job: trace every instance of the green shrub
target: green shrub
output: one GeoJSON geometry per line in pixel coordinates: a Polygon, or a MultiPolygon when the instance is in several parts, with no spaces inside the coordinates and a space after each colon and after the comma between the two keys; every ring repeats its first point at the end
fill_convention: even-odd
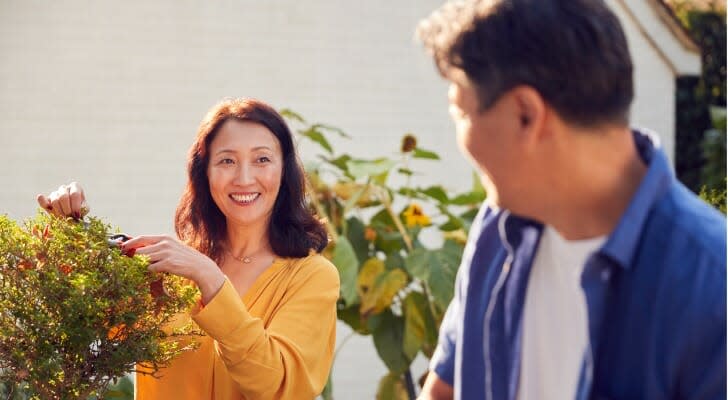
{"type": "Polygon", "coordinates": [[[713,206],[726,215],[726,199],[727,195],[725,186],[721,189],[710,189],[706,187],[703,187],[699,194],[700,197],[709,204],[713,206]]]}
{"type": "Polygon", "coordinates": [[[137,362],[143,362],[156,369],[190,346],[183,335],[193,333],[191,325],[180,331],[165,332],[162,327],[175,315],[189,309],[197,290],[179,278],[167,275],[161,283],[160,276],[147,272],[148,259],[141,256],[127,257],[107,242],[110,226],[93,217],[82,223],[41,213],[21,227],[6,216],[0,216],[0,382],[4,382],[5,397],[41,399],[85,399],[90,395],[102,395],[111,380],[133,371],[137,362]]]}

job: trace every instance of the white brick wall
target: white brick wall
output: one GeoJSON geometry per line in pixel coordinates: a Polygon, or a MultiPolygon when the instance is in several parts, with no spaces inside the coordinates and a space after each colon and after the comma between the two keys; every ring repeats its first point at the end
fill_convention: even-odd
{"type": "MultiPolygon", "coordinates": [[[[0,172],[0,211],[18,219],[35,213],[34,196],[74,179],[84,183],[94,212],[132,234],[171,232],[174,209],[185,180],[184,166],[187,149],[206,110],[223,96],[256,96],[278,107],[289,107],[311,120],[337,125],[354,137],[351,141],[335,140],[336,147],[359,156],[392,155],[404,132],[415,132],[422,147],[439,151],[446,164],[424,163],[418,168],[426,173],[418,184],[444,183],[448,188],[461,190],[470,186],[470,167],[458,153],[447,112],[445,83],[439,79],[428,57],[412,39],[415,23],[441,3],[437,0],[301,1],[288,0],[207,2],[166,0],[124,2],[5,0],[0,3],[0,159],[4,160],[0,172]]],[[[633,120],[661,132],[668,149],[672,150],[674,78],[636,28],[626,25],[637,67],[637,98],[633,120]]],[[[373,399],[378,380],[385,370],[368,338],[356,337],[345,346],[335,365],[335,395],[341,399],[373,399]]],[[[416,375],[422,373],[424,362],[417,362],[416,375]]],[[[310,148],[303,146],[303,159],[310,155],[310,148]]],[[[341,328],[340,339],[349,331],[341,328]]]]}
{"type": "MultiPolygon", "coordinates": [[[[633,125],[648,128],[659,133],[662,146],[668,155],[670,160],[674,162],[675,93],[676,85],[675,77],[669,66],[659,53],[625,11],[625,7],[619,6],[620,0],[609,0],[610,5],[622,22],[627,38],[633,60],[634,70],[635,96],[632,108],[631,117],[633,125]]],[[[672,36],[652,38],[658,45],[666,42],[677,42],[672,36]]],[[[650,23],[660,23],[656,15],[650,23]]]]}

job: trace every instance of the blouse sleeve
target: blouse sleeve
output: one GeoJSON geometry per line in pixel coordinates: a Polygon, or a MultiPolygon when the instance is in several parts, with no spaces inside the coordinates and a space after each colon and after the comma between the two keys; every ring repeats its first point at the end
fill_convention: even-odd
{"type": "Polygon", "coordinates": [[[211,301],[202,309],[193,310],[192,319],[217,342],[217,351],[242,394],[248,399],[311,399],[321,392],[327,380],[333,357],[335,342],[336,316],[336,303],[339,293],[339,279],[337,270],[330,262],[321,256],[313,256],[305,259],[285,293],[267,329],[260,318],[252,317],[231,282],[227,281],[211,301]]]}

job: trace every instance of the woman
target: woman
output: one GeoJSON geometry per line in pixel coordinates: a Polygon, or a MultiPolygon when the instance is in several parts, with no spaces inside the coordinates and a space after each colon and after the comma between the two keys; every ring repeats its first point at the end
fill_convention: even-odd
{"type": "MultiPolygon", "coordinates": [[[[197,350],[185,353],[161,371],[161,380],[138,372],[136,379],[136,399],[310,399],[320,393],[326,382],[331,365],[335,341],[336,303],[339,292],[338,272],[330,262],[318,254],[328,243],[325,228],[306,208],[304,197],[305,180],[288,127],[277,111],[262,102],[249,99],[225,100],[212,108],[203,121],[189,154],[187,186],[176,210],[175,229],[180,240],[167,236],[138,236],[123,244],[123,249],[150,256],[150,271],[167,272],[190,279],[199,287],[202,303],[191,310],[190,316],[205,333],[197,350]]],[[[39,204],[54,214],[80,216],[85,203],[83,192],[77,184],[61,187],[49,196],[38,195],[39,204]]]]}

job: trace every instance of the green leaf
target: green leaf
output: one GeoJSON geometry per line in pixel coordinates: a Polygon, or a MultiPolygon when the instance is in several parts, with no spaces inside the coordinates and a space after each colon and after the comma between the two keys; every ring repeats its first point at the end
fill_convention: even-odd
{"type": "Polygon", "coordinates": [[[385,209],[382,209],[370,219],[370,224],[377,232],[377,237],[375,241],[375,248],[388,254],[404,249],[405,245],[401,235],[397,230],[391,217],[385,209]]]}
{"type": "Polygon", "coordinates": [[[460,260],[460,254],[459,250],[455,250],[457,245],[450,241],[445,241],[446,247],[434,253],[435,258],[429,269],[429,276],[427,280],[427,284],[436,303],[441,309],[445,309],[451,301],[453,295],[455,278],[460,260]]]}
{"type": "MultiPolygon", "coordinates": [[[[375,175],[370,178],[371,179],[371,183],[374,184],[381,186],[385,186],[390,170],[389,172],[389,168],[387,171],[382,173],[378,175],[375,175]]],[[[391,196],[391,192],[390,190],[390,194],[391,196]]]]}
{"type": "Polygon", "coordinates": [[[429,277],[429,264],[432,258],[431,251],[424,248],[417,248],[410,253],[405,260],[405,267],[410,274],[416,278],[426,282],[429,277]]]}
{"type": "Polygon", "coordinates": [[[423,353],[430,359],[437,345],[439,328],[435,322],[434,317],[430,311],[429,302],[423,293],[415,292],[411,292],[405,300],[406,305],[404,307],[405,311],[412,309],[422,316],[422,321],[424,324],[422,348],[423,353]]]}
{"type": "Polygon", "coordinates": [[[368,182],[366,184],[350,183],[349,186],[352,190],[356,190],[344,204],[344,209],[343,214],[346,215],[352,209],[356,207],[370,207],[376,204],[379,204],[379,198],[378,194],[380,191],[380,187],[368,182]]]}
{"type": "Polygon", "coordinates": [[[401,174],[408,176],[411,176],[415,173],[411,170],[406,168],[398,168],[397,171],[398,172],[401,174]]]}
{"type": "Polygon", "coordinates": [[[347,237],[357,256],[359,263],[364,262],[369,256],[369,244],[364,235],[365,227],[361,220],[355,217],[351,217],[347,219],[347,237]]]}
{"type": "Polygon", "coordinates": [[[429,359],[437,346],[437,340],[438,328],[431,312],[429,303],[424,294],[417,292],[410,292],[402,303],[402,311],[405,317],[404,334],[404,351],[407,356],[411,358],[415,357],[420,349],[429,359]]]}
{"type": "Polygon", "coordinates": [[[306,123],[305,121],[300,114],[296,113],[288,108],[284,108],[279,111],[280,115],[287,119],[299,122],[304,124],[306,123]]]}
{"type": "Polygon", "coordinates": [[[330,154],[333,153],[333,149],[327,140],[322,133],[313,127],[312,127],[307,130],[301,133],[301,135],[308,138],[319,145],[330,154]]]}
{"type": "Polygon", "coordinates": [[[456,267],[459,266],[464,246],[456,242],[450,240],[446,240],[443,245],[441,251],[450,258],[457,264],[456,267]]]}
{"type": "Polygon", "coordinates": [[[728,115],[727,111],[725,107],[713,106],[709,106],[709,113],[712,125],[716,130],[725,131],[726,127],[727,115],[728,115]]]}
{"type": "Polygon", "coordinates": [[[375,257],[372,257],[365,261],[361,266],[357,279],[357,292],[362,299],[373,290],[378,277],[383,274],[385,269],[383,261],[375,257]]]}
{"type": "Polygon", "coordinates": [[[377,391],[376,400],[409,400],[407,391],[403,379],[402,374],[393,373],[389,373],[380,380],[377,391]]]}
{"type": "Polygon", "coordinates": [[[471,192],[478,193],[482,193],[483,197],[486,197],[487,194],[484,187],[483,187],[481,178],[479,174],[473,170],[472,175],[472,187],[471,192]]]}
{"type": "Polygon", "coordinates": [[[388,173],[393,168],[394,164],[392,160],[385,158],[377,158],[379,159],[369,160],[352,159],[346,162],[348,171],[355,179],[379,176],[388,173]]]}
{"type": "Polygon", "coordinates": [[[340,128],[325,124],[322,124],[318,123],[320,124],[316,124],[312,127],[319,129],[336,133],[340,136],[346,138],[350,138],[350,136],[348,135],[341,129],[340,128]]]}
{"type": "Polygon", "coordinates": [[[354,304],[357,300],[356,285],[358,269],[359,265],[356,254],[349,240],[345,237],[339,235],[333,253],[332,262],[338,269],[340,277],[340,287],[342,297],[347,305],[354,304]]]}
{"type": "Polygon", "coordinates": [[[385,261],[385,268],[389,270],[396,269],[404,269],[404,258],[400,255],[400,251],[395,251],[387,254],[385,261]]]}
{"type": "Polygon", "coordinates": [[[430,289],[436,304],[442,309],[446,308],[452,298],[454,287],[454,280],[459,265],[461,254],[461,247],[456,243],[452,241],[446,241],[442,249],[436,250],[430,250],[419,248],[410,253],[405,260],[405,265],[409,273],[413,276],[425,282],[430,289]]]}
{"type": "Polygon", "coordinates": [[[412,360],[407,358],[403,351],[403,340],[404,322],[402,318],[394,316],[389,310],[385,310],[381,315],[377,328],[373,331],[372,335],[377,352],[389,370],[394,373],[401,374],[408,368],[412,360]]]}
{"type": "Polygon", "coordinates": [[[449,231],[453,231],[458,229],[463,228],[463,224],[459,219],[455,218],[450,218],[447,222],[439,226],[440,230],[448,232],[449,231]]]}
{"type": "Polygon", "coordinates": [[[357,281],[357,290],[361,299],[360,312],[364,317],[374,314],[378,314],[389,308],[395,295],[407,285],[408,278],[405,272],[401,269],[397,269],[385,271],[383,262],[376,258],[371,258],[363,265],[357,281]]]}
{"type": "Polygon", "coordinates": [[[333,400],[333,386],[332,375],[332,371],[330,371],[328,377],[327,382],[321,394],[321,397],[325,400],[333,400]]]}
{"type": "Polygon", "coordinates": [[[424,302],[424,297],[420,293],[412,292],[403,300],[402,309],[405,320],[404,331],[403,350],[406,356],[410,359],[414,359],[417,354],[422,347],[425,341],[427,326],[424,312],[420,308],[415,297],[419,295],[424,302]]]}
{"type": "Polygon", "coordinates": [[[370,220],[370,225],[377,225],[381,227],[388,226],[394,227],[394,223],[392,219],[390,214],[385,210],[387,209],[383,209],[376,213],[370,220]]]}
{"type": "Polygon", "coordinates": [[[420,191],[422,193],[442,203],[448,203],[448,198],[447,194],[444,189],[440,186],[431,186],[420,191]]]}
{"type": "Polygon", "coordinates": [[[425,159],[440,160],[440,159],[439,155],[434,152],[422,149],[418,147],[419,148],[415,148],[413,154],[413,158],[425,159]]]}
{"type": "Polygon", "coordinates": [[[384,230],[384,227],[378,224],[373,225],[377,231],[377,237],[375,241],[375,246],[377,250],[380,250],[388,254],[405,248],[404,240],[399,232],[395,230],[384,230]]]}
{"type": "Polygon", "coordinates": [[[396,193],[408,197],[420,199],[427,199],[427,196],[423,195],[420,191],[410,188],[403,187],[403,188],[398,189],[396,193]]]}
{"type": "Polygon", "coordinates": [[[348,307],[340,307],[337,311],[338,319],[350,326],[352,330],[362,335],[367,335],[371,333],[367,325],[366,320],[363,319],[360,313],[358,304],[355,304],[348,307]]]}
{"type": "Polygon", "coordinates": [[[474,208],[460,214],[461,218],[468,221],[472,221],[476,217],[479,210],[476,208],[474,208]]]}
{"type": "Polygon", "coordinates": [[[464,225],[463,229],[467,232],[469,231],[474,219],[475,219],[479,210],[477,208],[473,208],[463,213],[460,215],[461,221],[462,221],[464,225]]]}
{"type": "Polygon", "coordinates": [[[387,310],[383,313],[370,316],[366,319],[366,328],[369,332],[373,333],[375,331],[380,327],[382,323],[389,321],[388,317],[385,322],[384,314],[391,314],[391,311],[387,310]]]}
{"type": "Polygon", "coordinates": [[[457,205],[476,205],[482,203],[486,198],[484,192],[476,192],[472,191],[474,192],[469,192],[461,194],[457,196],[450,200],[450,204],[457,205]]]}
{"type": "Polygon", "coordinates": [[[321,157],[323,160],[344,172],[348,174],[348,170],[347,163],[352,158],[348,155],[343,155],[341,156],[333,159],[324,157],[321,157]]]}

